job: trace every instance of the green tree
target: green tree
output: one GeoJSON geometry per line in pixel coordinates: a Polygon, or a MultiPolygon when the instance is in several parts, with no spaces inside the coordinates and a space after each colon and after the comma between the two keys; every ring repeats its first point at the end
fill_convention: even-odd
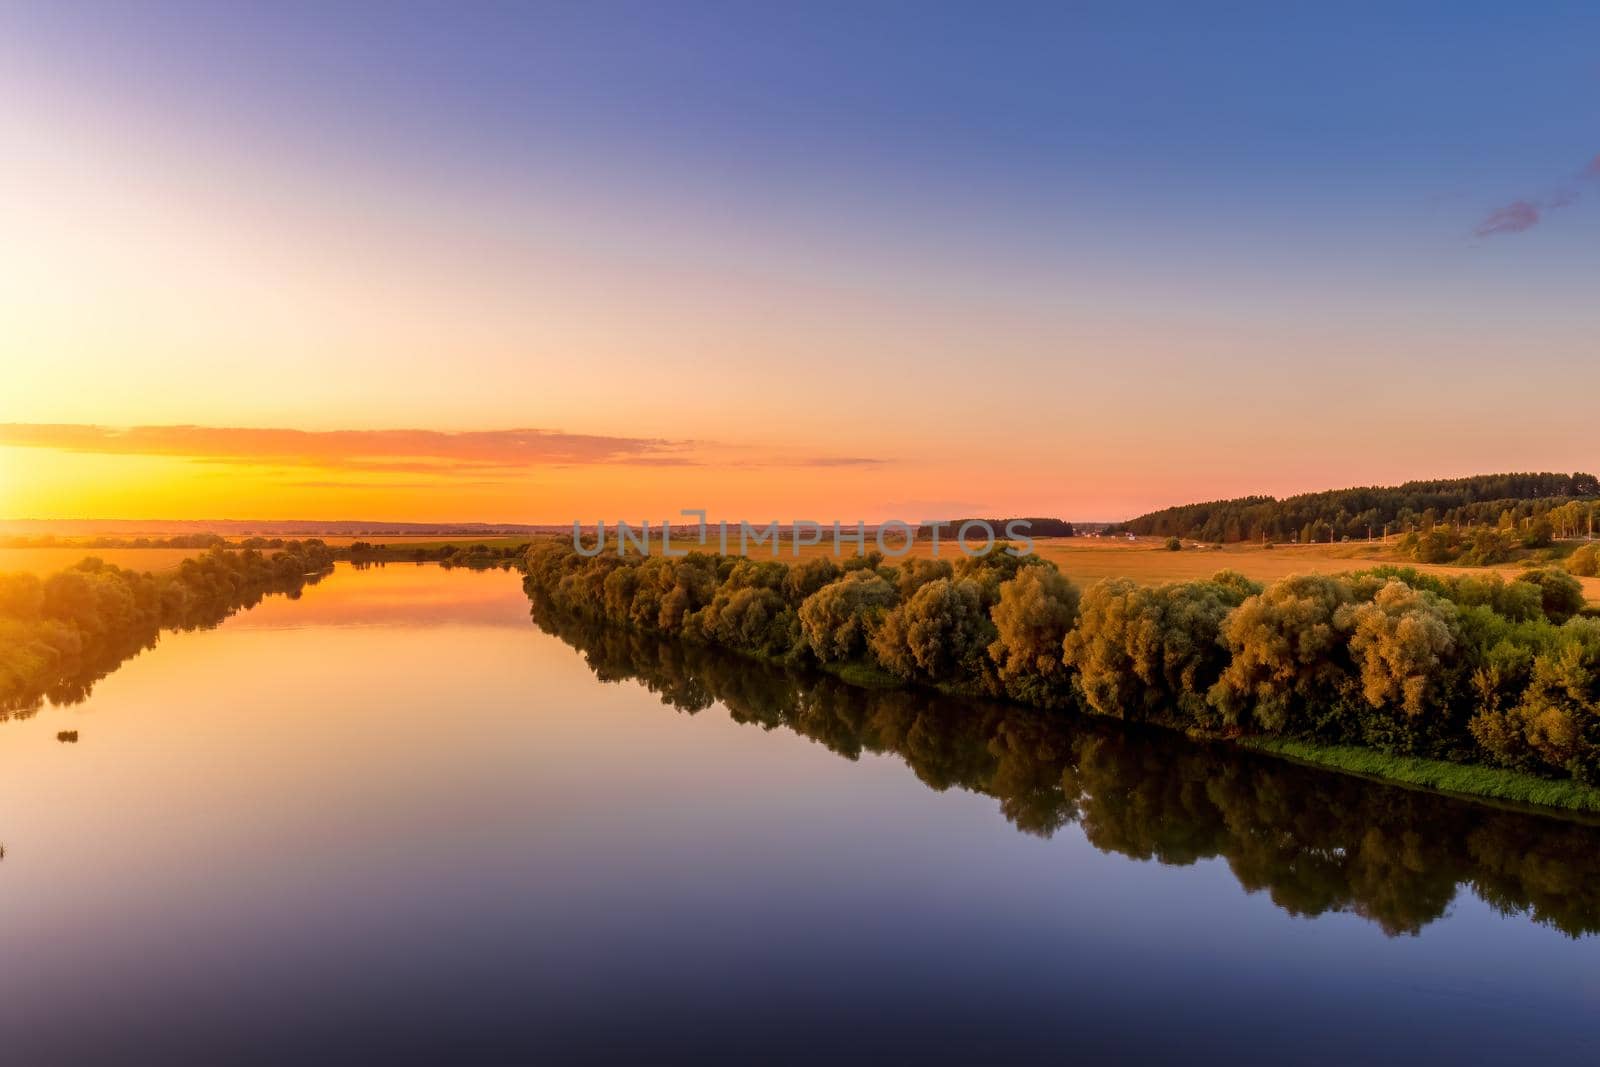
{"type": "Polygon", "coordinates": [[[1456,611],[1453,605],[1428,592],[1416,590],[1397,580],[1389,580],[1370,602],[1343,605],[1336,614],[1335,625],[1349,633],[1350,654],[1359,672],[1362,694],[1372,708],[1396,707],[1412,718],[1421,715],[1448,695],[1446,673],[1457,647],[1456,611]]]}
{"type": "Polygon", "coordinates": [[[895,588],[873,571],[857,570],[824,586],[805,599],[799,610],[802,633],[808,648],[823,663],[852,660],[863,655],[873,634],[897,601],[895,588]]]}
{"type": "Polygon", "coordinates": [[[1571,574],[1586,577],[1594,577],[1600,574],[1600,547],[1593,543],[1588,543],[1577,549],[1567,561],[1567,569],[1571,574]]]}
{"type": "Polygon", "coordinates": [[[1359,599],[1349,580],[1320,574],[1287,577],[1247,600],[1228,618],[1222,634],[1232,658],[1208,697],[1228,722],[1274,732],[1303,733],[1321,716],[1337,709],[1353,686],[1354,671],[1343,635],[1336,621],[1340,608],[1359,599]]]}
{"type": "Polygon", "coordinates": [[[1551,567],[1527,572],[1518,576],[1516,582],[1534,586],[1539,590],[1543,612],[1551,621],[1559,624],[1574,616],[1584,608],[1586,602],[1581,583],[1572,575],[1566,571],[1551,567]]]}
{"type": "Polygon", "coordinates": [[[736,650],[768,656],[784,656],[792,651],[800,637],[798,614],[775,589],[765,585],[728,586],[723,585],[709,604],[685,620],[685,631],[701,640],[736,650]]]}
{"type": "Polygon", "coordinates": [[[981,676],[983,654],[993,639],[995,628],[984,609],[981,585],[972,579],[937,579],[920,587],[911,598],[887,613],[870,644],[881,666],[904,678],[940,683],[981,676]]]}
{"type": "Polygon", "coordinates": [[[811,558],[789,565],[783,583],[782,591],[790,603],[798,608],[806,599],[839,577],[842,572],[833,559],[824,556],[811,558]]]}
{"type": "Polygon", "coordinates": [[[1260,590],[1226,572],[1209,581],[1170,583],[1153,589],[1125,579],[1108,579],[1092,585],[1081,601],[1079,623],[1063,640],[1063,659],[1076,670],[1079,687],[1089,708],[1103,715],[1150,719],[1180,725],[1210,718],[1205,695],[1216,683],[1228,660],[1222,637],[1225,622],[1244,599],[1260,590]]]}
{"type": "Polygon", "coordinates": [[[1068,672],[1062,655],[1063,641],[1077,618],[1081,594],[1077,587],[1054,567],[1028,567],[1000,586],[999,599],[991,614],[997,633],[988,650],[997,667],[1002,688],[1015,699],[1043,705],[1059,704],[1066,696],[1068,672]]]}
{"type": "Polygon", "coordinates": [[[1600,620],[1574,619],[1562,626],[1555,641],[1547,649],[1534,656],[1530,676],[1519,702],[1508,709],[1489,707],[1470,720],[1469,729],[1483,751],[1494,762],[1520,769],[1558,770],[1590,783],[1600,782],[1600,620]]]}
{"type": "Polygon", "coordinates": [[[940,578],[949,578],[953,576],[953,567],[949,560],[915,557],[905,558],[898,566],[895,579],[899,595],[903,599],[908,599],[922,586],[940,578]]]}

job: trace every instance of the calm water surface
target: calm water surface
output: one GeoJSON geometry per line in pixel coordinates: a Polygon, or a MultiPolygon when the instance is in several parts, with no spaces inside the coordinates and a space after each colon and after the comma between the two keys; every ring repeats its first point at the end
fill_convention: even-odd
{"type": "Polygon", "coordinates": [[[171,635],[97,684],[87,702],[0,725],[0,1060],[9,1063],[768,1061],[1091,1062],[1161,1058],[1277,1062],[1587,1059],[1600,1030],[1600,830],[1431,798],[1155,736],[901,693],[872,694],[545,617],[535,626],[515,575],[409,567],[341,568],[297,601],[274,598],[210,631],[171,635]]]}

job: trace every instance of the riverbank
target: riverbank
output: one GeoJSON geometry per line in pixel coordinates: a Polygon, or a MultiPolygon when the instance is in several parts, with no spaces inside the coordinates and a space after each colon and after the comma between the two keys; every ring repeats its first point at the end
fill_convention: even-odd
{"type": "MultiPolygon", "coordinates": [[[[1181,731],[1200,741],[1228,744],[1311,767],[1471,801],[1488,802],[1544,813],[1568,812],[1600,816],[1600,789],[1574,781],[1544,778],[1508,769],[1394,754],[1357,746],[1323,744],[1307,740],[1225,735],[1205,732],[1181,731]]],[[[856,688],[871,691],[911,688],[892,675],[869,664],[853,663],[826,667],[825,672],[856,688]]],[[[936,690],[941,696],[986,699],[982,694],[964,693],[948,686],[936,690]]],[[[781,662],[768,657],[750,657],[771,667],[781,662]]],[[[1041,709],[1027,709],[1046,715],[1041,709]]],[[[1067,714],[1085,715],[1079,710],[1067,714]]]]}
{"type": "Polygon", "coordinates": [[[1352,746],[1326,745],[1301,740],[1246,737],[1237,740],[1242,747],[1291,760],[1298,763],[1466,799],[1504,802],[1520,808],[1551,809],[1600,815],[1600,789],[1572,781],[1541,778],[1511,770],[1386,753],[1352,746]]]}
{"type": "MultiPolygon", "coordinates": [[[[1229,745],[1291,763],[1455,799],[1548,816],[1600,815],[1600,789],[1570,780],[1549,779],[1507,769],[1394,754],[1354,746],[1322,744],[1306,740],[1227,735],[1196,731],[1169,730],[1200,742],[1229,745]]],[[[993,701],[995,697],[950,686],[913,686],[872,664],[859,662],[820,665],[820,672],[870,697],[876,693],[924,691],[930,698],[993,701]]],[[[717,648],[721,652],[765,670],[782,671],[793,665],[784,658],[746,651],[717,648]]],[[[1075,709],[1053,712],[1001,698],[1001,702],[1047,719],[1057,714],[1102,723],[1106,718],[1075,709]]],[[[619,631],[645,633],[640,627],[616,626],[619,631]]],[[[551,626],[548,616],[541,625],[551,626]]]]}
{"type": "Polygon", "coordinates": [[[1266,586],[1232,572],[1152,587],[1113,577],[1082,590],[1047,560],[999,553],[956,559],[815,558],[792,563],[694,553],[679,558],[579,554],[570,544],[546,543],[529,550],[525,588],[561,611],[768,661],[822,669],[861,689],[922,689],[1157,726],[1416,788],[1556,811],[1600,813],[1600,696],[1600,621],[1586,616],[1579,584],[1561,571],[1533,571],[1509,582],[1496,575],[1453,577],[1387,567],[1349,576],[1293,575],[1266,586]]]}
{"type": "Polygon", "coordinates": [[[274,593],[293,596],[331,570],[334,556],[321,542],[289,542],[269,556],[257,551],[214,548],[195,558],[184,558],[174,569],[154,574],[121,568],[91,557],[42,579],[30,573],[0,574],[0,719],[33,713],[47,699],[56,704],[82,701],[96,681],[144,649],[154,645],[163,631],[209,627],[274,593]]]}

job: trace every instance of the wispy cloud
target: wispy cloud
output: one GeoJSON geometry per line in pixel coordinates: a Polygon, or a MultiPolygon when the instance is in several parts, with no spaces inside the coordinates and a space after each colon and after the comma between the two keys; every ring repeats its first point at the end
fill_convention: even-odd
{"type": "MultiPolygon", "coordinates": [[[[1537,199],[1520,199],[1493,211],[1475,228],[1474,233],[1478,238],[1521,233],[1538,226],[1548,212],[1573,205],[1581,199],[1581,191],[1571,185],[1565,185],[1537,199]]],[[[1579,174],[1580,179],[1600,179],[1600,155],[1596,155],[1579,174]]]]}
{"type": "Polygon", "coordinates": [[[723,466],[795,467],[856,467],[880,464],[883,460],[853,456],[804,456],[774,455],[717,459],[715,443],[686,439],[594,435],[530,428],[454,432],[418,429],[310,431],[286,428],[217,427],[190,425],[144,426],[122,428],[88,424],[0,423],[0,446],[51,449],[65,452],[176,457],[202,463],[335,469],[380,474],[438,475],[485,474],[516,469],[609,465],[648,467],[723,466]]]}
{"type": "Polygon", "coordinates": [[[858,467],[877,466],[885,463],[882,459],[867,457],[837,457],[816,456],[805,457],[792,461],[789,465],[808,467],[826,468],[837,467],[858,467]]]}
{"type": "MultiPolygon", "coordinates": [[[[321,479],[315,480],[285,481],[277,483],[283,487],[293,489],[372,491],[391,492],[397,490],[435,490],[439,488],[439,482],[385,482],[379,483],[350,480],[321,479]]],[[[454,489],[471,488],[493,488],[510,484],[504,480],[452,480],[449,486],[454,489]]]]}
{"type": "Polygon", "coordinates": [[[1520,200],[1492,212],[1474,231],[1477,236],[1482,237],[1523,232],[1536,226],[1542,218],[1539,207],[1531,202],[1520,200]]]}
{"type": "Polygon", "coordinates": [[[283,428],[216,427],[188,425],[119,428],[96,425],[0,423],[0,445],[107,454],[172,456],[229,463],[276,464],[291,466],[333,466],[384,471],[404,471],[516,467],[537,465],[623,463],[645,459],[657,463],[683,458],[693,442],[578,434],[536,429],[452,432],[416,429],[311,431],[283,428]]]}

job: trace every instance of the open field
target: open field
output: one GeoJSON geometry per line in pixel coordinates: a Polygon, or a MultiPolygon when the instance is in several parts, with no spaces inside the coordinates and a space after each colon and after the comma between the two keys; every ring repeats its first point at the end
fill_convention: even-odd
{"type": "MultiPolygon", "coordinates": [[[[1082,587],[1109,577],[1124,577],[1149,584],[1209,577],[1220,570],[1234,570],[1256,581],[1271,581],[1299,573],[1345,573],[1385,564],[1413,567],[1419,571],[1443,574],[1483,574],[1493,570],[1512,580],[1525,569],[1520,563],[1507,563],[1486,568],[1414,563],[1401,558],[1382,542],[1276,546],[1270,549],[1252,544],[1231,544],[1221,548],[1188,547],[1176,552],[1165,550],[1163,538],[1143,538],[1133,541],[1116,538],[1079,537],[1075,538],[1035,538],[1035,552],[1051,561],[1082,587]]],[[[788,561],[832,554],[831,532],[824,532],[822,544],[802,546],[797,556],[787,536],[775,558],[768,546],[751,546],[750,556],[788,561]]],[[[1589,601],[1600,604],[1600,578],[1579,578],[1589,601]]],[[[916,541],[909,555],[926,558],[934,555],[932,541],[916,541]]],[[[948,541],[939,545],[940,558],[959,559],[961,550],[948,541]]],[[[691,539],[675,540],[674,547],[694,547],[691,539]]],[[[847,555],[855,552],[853,543],[843,543],[841,551],[847,555]]],[[[738,553],[737,535],[730,538],[730,552],[738,553]]],[[[607,551],[616,550],[608,532],[607,551]]]]}
{"type": "Polygon", "coordinates": [[[143,548],[108,548],[96,549],[58,546],[46,548],[0,548],[0,573],[23,572],[43,576],[72,567],[88,556],[98,557],[109,564],[138,571],[162,572],[176,568],[183,559],[204,554],[205,549],[143,548]]]}
{"type": "MultiPolygon", "coordinates": [[[[1526,568],[1513,562],[1485,568],[1437,564],[1419,564],[1401,558],[1382,544],[1361,544],[1278,546],[1269,550],[1255,545],[1230,545],[1223,548],[1186,548],[1176,553],[1165,550],[1159,540],[1115,541],[1108,539],[1081,538],[1036,541],[1037,550],[1081,585],[1116,575],[1150,583],[1207,577],[1222,569],[1233,569],[1256,581],[1269,581],[1300,573],[1344,573],[1384,564],[1413,567],[1421,572],[1444,574],[1483,574],[1493,570],[1511,580],[1526,568]]],[[[1600,578],[1582,578],[1586,595],[1591,601],[1600,602],[1600,578]]]]}

